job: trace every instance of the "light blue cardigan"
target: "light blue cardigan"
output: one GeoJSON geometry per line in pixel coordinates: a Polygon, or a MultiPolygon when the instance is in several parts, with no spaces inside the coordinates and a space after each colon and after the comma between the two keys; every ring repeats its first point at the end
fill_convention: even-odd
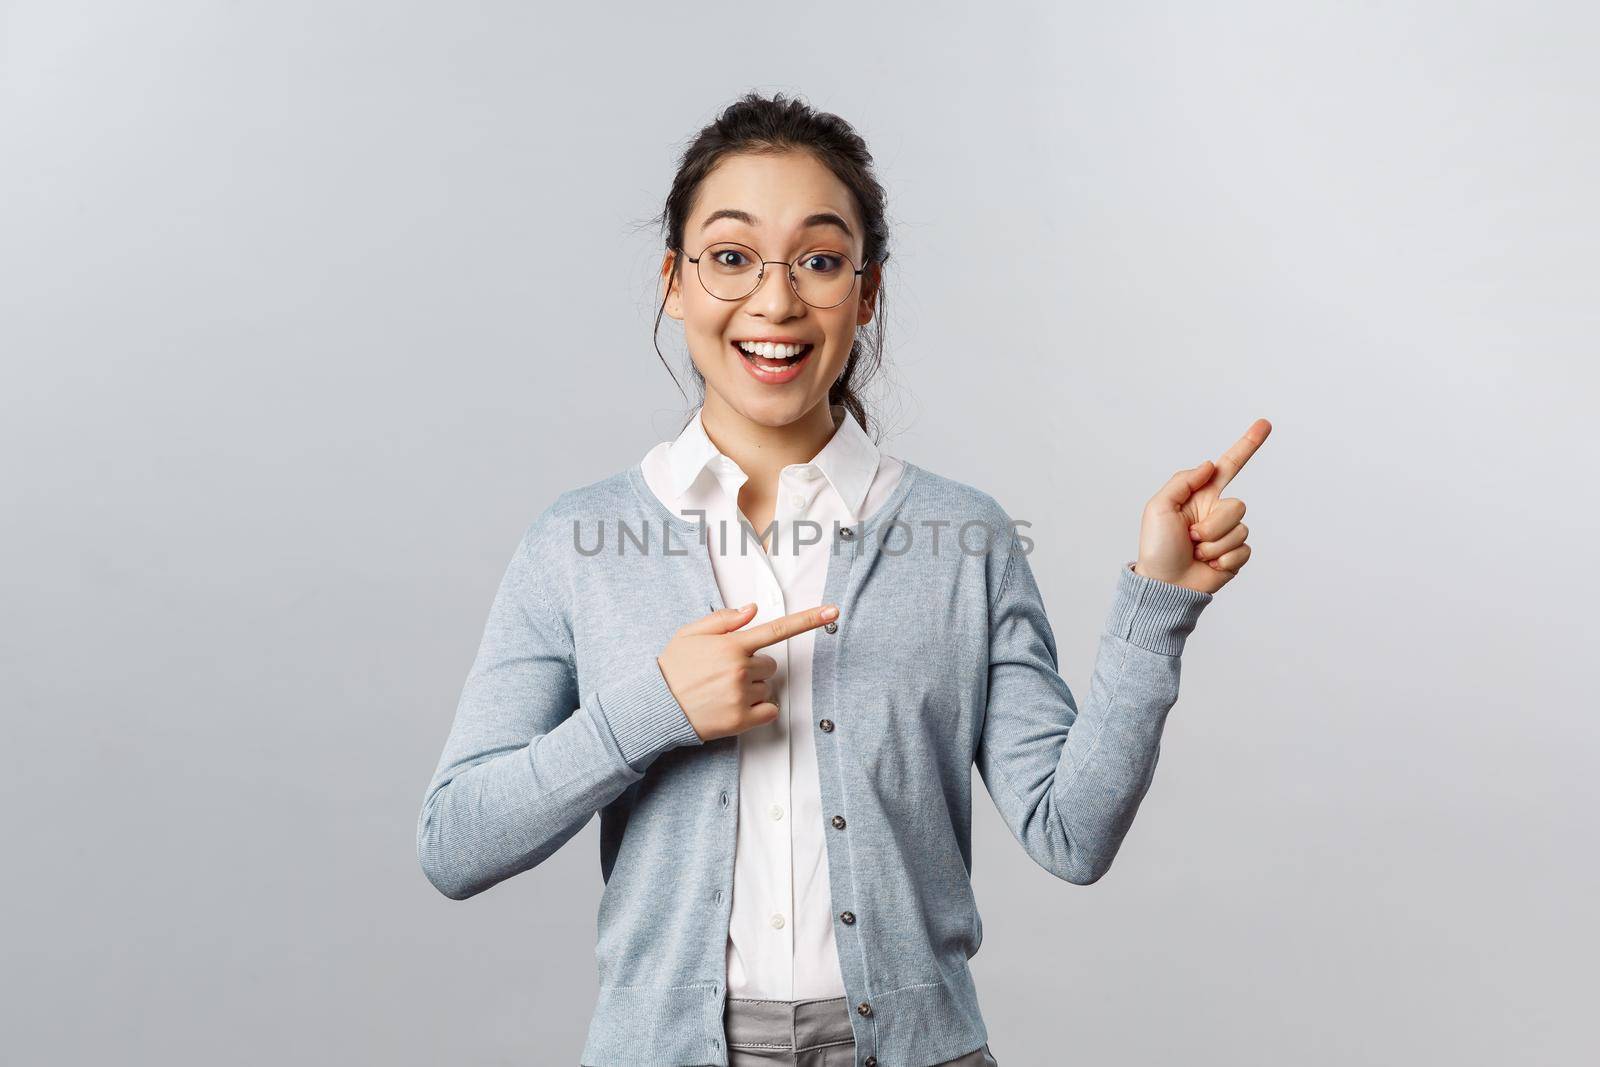
{"type": "MultiPolygon", "coordinates": [[[[1181,649],[1211,595],[1121,570],[1082,709],[1059,672],[1055,641],[1027,554],[1030,544],[991,495],[908,462],[898,487],[876,514],[856,526],[823,531],[832,548],[822,602],[841,607],[836,624],[815,631],[813,718],[792,728],[814,729],[837,943],[860,1066],[917,1067],[961,1056],[989,1040],[968,964],[982,940],[982,924],[970,884],[971,768],[975,764],[1005,823],[1035,862],[1061,879],[1086,886],[1106,873],[1152,780],[1165,718],[1178,696],[1181,649]]],[[[418,822],[418,856],[428,879],[450,899],[465,899],[544,861],[600,812],[599,994],[581,1059],[585,1067],[680,1067],[729,1064],[722,1020],[739,780],[737,736],[702,742],[663,680],[655,657],[681,625],[723,605],[697,522],[663,507],[635,466],[561,495],[528,527],[502,580],[418,822]]]]}

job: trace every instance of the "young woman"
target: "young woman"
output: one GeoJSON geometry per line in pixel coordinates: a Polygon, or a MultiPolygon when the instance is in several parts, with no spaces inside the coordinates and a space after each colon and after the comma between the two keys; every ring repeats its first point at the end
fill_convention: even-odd
{"type": "Polygon", "coordinates": [[[539,864],[600,813],[599,997],[581,1059],[584,1066],[994,1067],[968,964],[983,934],[970,882],[971,769],[975,765],[1006,824],[1036,863],[1068,882],[1091,884],[1107,870],[1152,779],[1166,714],[1176,701],[1181,650],[1202,609],[1249,559],[1243,502],[1220,494],[1271,429],[1260,419],[1218,460],[1175,472],[1144,507],[1138,559],[1122,567],[1082,709],[1059,673],[1055,642],[1016,522],[987,493],[880,451],[859,392],[881,358],[887,236],[883,195],[865,145],[846,122],[793,101],[749,95],[729,107],[686,149],[663,214],[662,312],[680,321],[703,399],[683,430],[623,471],[560,495],[526,530],[501,584],[418,823],[418,854],[427,876],[444,895],[461,900],[539,864]]]}

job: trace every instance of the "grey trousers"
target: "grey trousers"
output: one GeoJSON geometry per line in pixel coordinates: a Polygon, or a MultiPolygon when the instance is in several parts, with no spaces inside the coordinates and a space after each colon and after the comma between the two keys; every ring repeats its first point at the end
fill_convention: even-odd
{"type": "MultiPolygon", "coordinates": [[[[792,1001],[727,998],[725,1004],[724,1021],[731,1067],[859,1067],[847,999],[843,998],[792,1001]]],[[[937,1067],[999,1067],[986,1044],[937,1067]]]]}

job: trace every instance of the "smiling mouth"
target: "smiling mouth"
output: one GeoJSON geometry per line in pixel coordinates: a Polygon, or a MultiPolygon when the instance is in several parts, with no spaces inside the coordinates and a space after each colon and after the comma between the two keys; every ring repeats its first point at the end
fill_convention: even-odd
{"type": "Polygon", "coordinates": [[[814,345],[808,343],[794,356],[786,358],[772,358],[748,353],[736,343],[730,342],[737,353],[759,374],[778,374],[791,370],[808,358],[814,350],[814,345]]]}

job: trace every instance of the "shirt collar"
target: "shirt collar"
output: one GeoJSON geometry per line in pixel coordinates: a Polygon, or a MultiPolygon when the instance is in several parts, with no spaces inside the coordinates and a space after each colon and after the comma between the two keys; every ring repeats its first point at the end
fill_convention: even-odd
{"type": "Polygon", "coordinates": [[[722,455],[705,432],[701,419],[702,405],[669,448],[668,461],[671,478],[671,489],[675,497],[682,497],[693,484],[708,464],[722,455]]]}
{"type": "MultiPolygon", "coordinates": [[[[836,427],[835,433],[810,462],[825,476],[854,519],[858,518],[881,459],[879,450],[854,417],[843,405],[833,404],[830,408],[836,427]]],[[[702,420],[703,404],[669,448],[668,460],[673,494],[682,497],[712,461],[724,463],[730,470],[738,470],[737,465],[718,450],[705,431],[702,420]]]]}

